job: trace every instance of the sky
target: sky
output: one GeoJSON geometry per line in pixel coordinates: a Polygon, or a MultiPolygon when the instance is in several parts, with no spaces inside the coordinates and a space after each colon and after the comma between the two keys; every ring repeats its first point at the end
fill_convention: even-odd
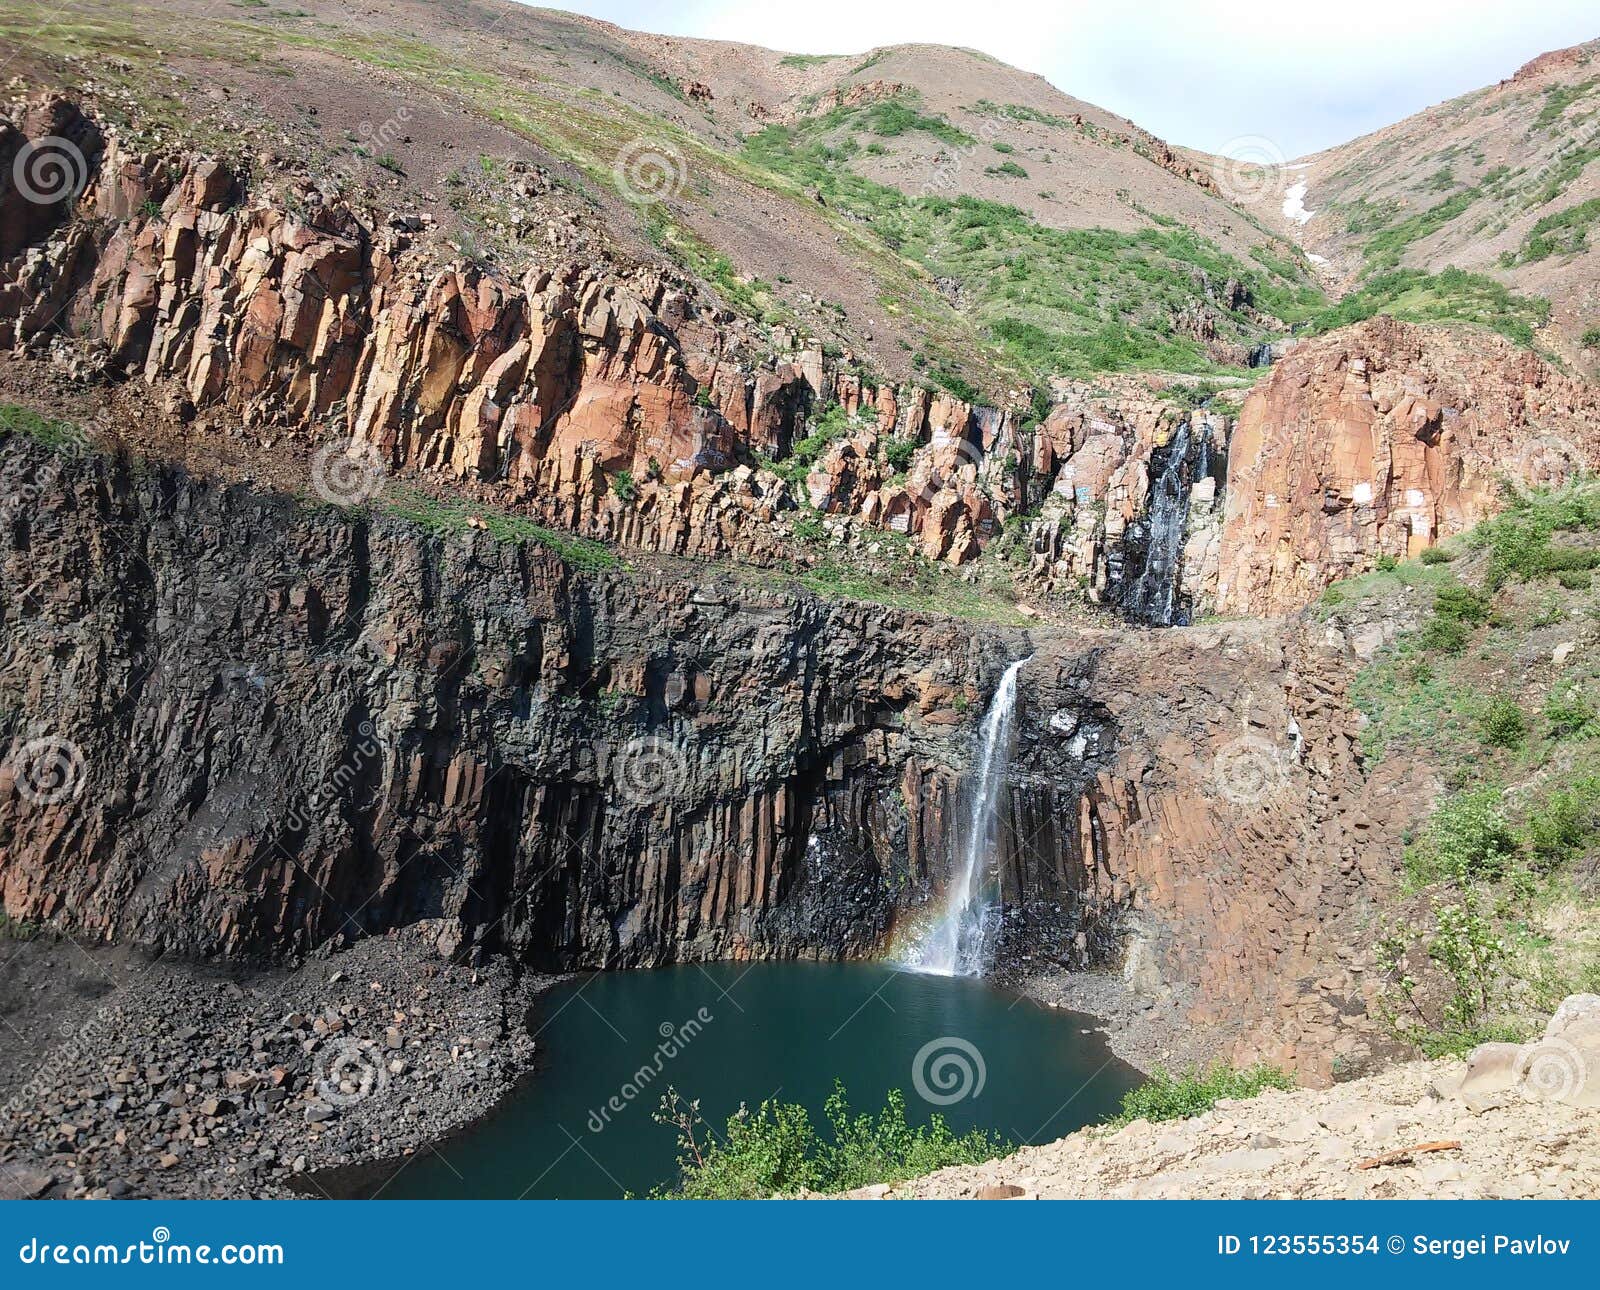
{"type": "Polygon", "coordinates": [[[1600,2],[1589,0],[1340,0],[1315,4],[1272,4],[1257,0],[965,0],[809,0],[798,6],[763,0],[691,0],[654,4],[641,0],[569,0],[554,5],[641,30],[745,42],[794,53],[856,53],[879,45],[918,42],[968,46],[1043,76],[1071,95],[1111,110],[1172,142],[1213,152],[1241,152],[1232,142],[1266,137],[1291,158],[1342,143],[1443,100],[1500,80],[1538,53],[1600,37],[1600,2]]]}

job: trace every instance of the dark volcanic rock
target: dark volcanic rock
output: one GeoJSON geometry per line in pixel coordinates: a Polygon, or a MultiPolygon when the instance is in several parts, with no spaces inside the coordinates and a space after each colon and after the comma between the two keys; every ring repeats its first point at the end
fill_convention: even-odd
{"type": "MultiPolygon", "coordinates": [[[[994,633],[781,591],[625,572],[573,573],[543,547],[502,545],[477,529],[438,537],[412,525],[311,509],[95,458],[63,475],[3,532],[5,652],[0,684],[11,755],[0,788],[0,879],[10,915],[183,953],[286,956],[428,918],[444,919],[441,950],[498,950],[550,967],[639,965],[690,957],[864,953],[880,945],[896,902],[943,865],[948,805],[969,730],[929,719],[958,697],[979,704],[1008,648],[994,633]],[[34,781],[63,771],[66,792],[34,781]]],[[[37,451],[15,441],[3,451],[7,486],[20,489],[44,464],[37,451]]]]}
{"type": "Polygon", "coordinates": [[[1137,995],[1162,1001],[1238,1061],[1263,1055],[1324,1076],[1364,1015],[1369,979],[1353,948],[1393,879],[1389,855],[1431,791],[1400,765],[1363,773],[1346,692],[1354,655],[1340,632],[1313,620],[1136,633],[1036,629],[1024,634],[665,569],[574,571],[544,547],[286,501],[90,455],[67,463],[16,437],[0,448],[0,489],[37,498],[1,527],[0,894],[9,917],[163,950],[296,961],[312,950],[426,922],[441,954],[478,961],[498,952],[538,968],[622,967],[711,958],[864,955],[882,950],[897,920],[942,886],[960,839],[959,788],[978,720],[1008,660],[1032,653],[1018,684],[1017,745],[999,824],[1005,955],[1017,971],[1119,964],[1137,995]]]}

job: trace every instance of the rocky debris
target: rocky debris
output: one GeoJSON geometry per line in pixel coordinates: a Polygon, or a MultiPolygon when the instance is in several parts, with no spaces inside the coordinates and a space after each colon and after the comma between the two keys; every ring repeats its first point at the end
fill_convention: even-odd
{"type": "Polygon", "coordinates": [[[1274,614],[1300,607],[1334,581],[1372,569],[1380,557],[1406,558],[1472,526],[1498,509],[1502,478],[1529,486],[1560,483],[1600,461],[1600,390],[1562,373],[1539,357],[1487,332],[1458,328],[1426,328],[1381,317],[1298,345],[1246,399],[1232,443],[1214,603],[1219,613],[1274,614]]]}
{"type": "MultiPolygon", "coordinates": [[[[1600,1194],[1600,1150],[1596,1149],[1597,1116],[1592,1090],[1600,1065],[1560,1098],[1541,1096],[1536,1082],[1518,1093],[1485,1103],[1462,1091],[1473,1080],[1468,1062],[1410,1062],[1323,1090],[1270,1091],[1247,1101],[1224,1101],[1200,1117],[1159,1123],[1137,1120],[1121,1128],[1094,1128],[978,1166],[952,1168],[895,1187],[867,1189],[873,1198],[1197,1198],[1201,1199],[1592,1198],[1600,1194]]],[[[1568,1017],[1556,1035],[1588,1035],[1600,1000],[1583,995],[1584,1020],[1568,1017]]]]}
{"type": "MultiPolygon", "coordinates": [[[[524,1021],[533,996],[552,980],[517,973],[503,960],[478,969],[443,962],[431,944],[436,931],[421,923],[396,936],[370,939],[289,973],[216,972],[159,959],[122,974],[115,990],[52,1029],[53,1042],[8,1059],[0,1131],[0,1194],[82,1197],[263,1197],[313,1191],[303,1177],[314,1169],[403,1157],[487,1112],[531,1063],[535,1046],[524,1021]]],[[[22,954],[50,954],[49,937],[19,948],[22,954]]]]}
{"type": "Polygon", "coordinates": [[[1469,1056],[1466,1069],[1451,1092],[1476,1112],[1520,1101],[1555,1102],[1591,1109],[1600,1109],[1600,995],[1574,995],[1565,1000],[1549,1021],[1541,1038],[1528,1044],[1492,1043],[1479,1046],[1469,1056]]]}

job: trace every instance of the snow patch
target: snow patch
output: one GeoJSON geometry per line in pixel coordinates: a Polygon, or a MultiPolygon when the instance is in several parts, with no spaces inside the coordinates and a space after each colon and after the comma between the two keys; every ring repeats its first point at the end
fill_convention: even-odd
{"type": "Polygon", "coordinates": [[[1314,211],[1306,209],[1304,202],[1308,189],[1308,181],[1302,180],[1293,185],[1286,191],[1282,206],[1282,212],[1285,217],[1302,225],[1306,224],[1315,215],[1314,211]]]}

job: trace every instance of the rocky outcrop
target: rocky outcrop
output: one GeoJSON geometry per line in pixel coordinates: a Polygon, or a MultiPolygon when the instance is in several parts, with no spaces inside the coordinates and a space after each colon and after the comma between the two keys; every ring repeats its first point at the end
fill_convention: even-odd
{"type": "MultiPolygon", "coordinates": [[[[479,529],[441,540],[400,522],[365,523],[95,459],[55,480],[4,539],[6,767],[0,811],[0,891],[13,918],[55,920],[78,933],[200,954],[297,955],[321,943],[427,918],[445,919],[444,949],[502,950],[548,966],[650,964],[675,958],[864,953],[882,942],[898,896],[943,867],[951,799],[967,733],[953,705],[977,702],[1005,647],[994,635],[852,605],[826,606],[800,595],[625,573],[576,575],[544,548],[500,545],[479,529]]],[[[5,451],[8,489],[51,467],[15,442],[5,451]]]]}
{"type": "Polygon", "coordinates": [[[1600,396],[1593,386],[1560,373],[1537,356],[1483,331],[1461,328],[1422,327],[1379,318],[1297,346],[1245,402],[1232,443],[1215,603],[1218,613],[1274,614],[1300,607],[1332,582],[1372,568],[1380,557],[1406,558],[1472,526],[1497,509],[1502,479],[1525,485],[1559,483],[1600,460],[1600,396]]]}
{"type": "MultiPolygon", "coordinates": [[[[209,159],[132,155],[69,104],[54,99],[26,119],[26,130],[73,130],[93,159],[81,199],[42,209],[8,187],[0,221],[13,256],[0,297],[0,344],[25,355],[59,346],[62,331],[88,338],[104,374],[165,390],[173,412],[208,434],[236,428],[279,458],[339,444],[372,474],[423,474],[571,531],[638,549],[766,563],[808,556],[792,532],[799,502],[858,527],[911,535],[928,557],[960,566],[976,557],[1011,517],[1044,507],[1030,540],[1032,564],[1043,589],[1084,587],[1095,598],[1115,582],[1120,537],[1147,500],[1147,463],[1185,414],[1155,401],[1075,400],[1057,407],[1042,426],[923,388],[875,385],[815,342],[779,333],[764,339],[661,273],[565,262],[529,271],[519,281],[446,257],[419,221],[398,214],[377,225],[311,187],[264,193],[209,159]],[[806,478],[792,485],[764,464],[785,459],[833,404],[851,423],[818,446],[806,478]],[[891,461],[891,443],[912,451],[891,461]]],[[[1203,543],[1190,578],[1197,590],[1209,580],[1210,547],[1203,543]]]]}
{"type": "Polygon", "coordinates": [[[876,953],[943,883],[955,856],[958,788],[978,717],[1006,661],[1033,652],[1020,686],[1019,740],[1000,862],[1015,954],[1076,967],[1124,962],[1134,987],[1249,1048],[1324,1074],[1362,997],[1342,962],[1347,924],[1383,886],[1394,805],[1355,766],[1342,638],[1286,642],[1275,624],[1146,634],[1036,630],[1033,638],[783,590],[639,571],[574,572],[543,547],[502,545],[480,528],[439,536],[405,523],[292,504],[92,456],[67,464],[16,438],[0,449],[0,485],[20,493],[44,470],[52,481],[0,534],[5,653],[0,668],[0,896],[10,917],[189,954],[292,958],[323,945],[432,919],[447,954],[506,952],[540,967],[623,966],[708,958],[876,953]],[[1314,975],[1317,992],[1286,984],[1314,975]]]}

